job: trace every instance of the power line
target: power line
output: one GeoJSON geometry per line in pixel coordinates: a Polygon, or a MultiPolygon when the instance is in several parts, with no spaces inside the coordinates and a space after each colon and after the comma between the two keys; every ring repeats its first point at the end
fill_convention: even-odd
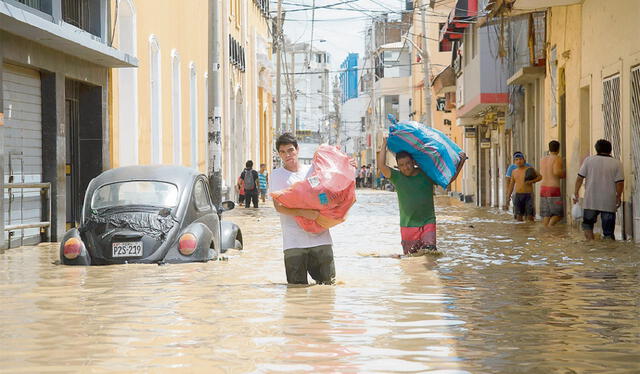
{"type": "MultiPolygon", "coordinates": [[[[337,70],[330,70],[316,71],[304,72],[284,73],[291,75],[308,75],[312,74],[333,73],[340,73],[349,71],[349,69],[341,69],[337,70]]],[[[385,66],[385,68],[406,67],[416,65],[422,65],[422,61],[417,63],[403,64],[399,64],[391,66],[385,66]]],[[[362,67],[357,69],[363,71],[366,70],[375,70],[375,67],[368,68],[362,67]]],[[[431,66],[441,66],[445,67],[450,65],[440,64],[436,64],[432,63],[431,66]]],[[[383,77],[379,77],[382,79],[383,77]]]]}

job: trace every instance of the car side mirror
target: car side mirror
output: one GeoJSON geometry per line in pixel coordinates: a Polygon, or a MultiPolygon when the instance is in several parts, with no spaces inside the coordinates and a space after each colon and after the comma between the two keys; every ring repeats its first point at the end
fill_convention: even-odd
{"type": "Polygon", "coordinates": [[[223,212],[225,211],[229,211],[235,208],[235,203],[232,201],[225,201],[221,203],[221,207],[223,212]]]}

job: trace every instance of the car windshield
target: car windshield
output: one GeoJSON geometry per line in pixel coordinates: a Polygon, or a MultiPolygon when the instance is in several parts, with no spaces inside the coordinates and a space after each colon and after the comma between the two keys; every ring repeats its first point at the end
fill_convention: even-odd
{"type": "Polygon", "coordinates": [[[178,201],[178,190],[176,186],[170,183],[155,181],[129,181],[114,183],[102,186],[95,191],[92,198],[91,207],[97,209],[130,205],[146,205],[160,207],[172,208],[176,206],[178,201]]]}

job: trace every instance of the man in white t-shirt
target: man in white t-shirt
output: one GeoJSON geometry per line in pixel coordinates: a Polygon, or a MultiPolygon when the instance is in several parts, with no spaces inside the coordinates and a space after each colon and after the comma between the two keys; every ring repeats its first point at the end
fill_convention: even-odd
{"type": "MultiPolygon", "coordinates": [[[[314,220],[319,216],[319,210],[286,208],[274,200],[274,205],[280,216],[282,232],[285,268],[287,277],[287,282],[291,284],[308,284],[307,273],[319,284],[333,284],[335,280],[335,270],[332,246],[332,238],[328,230],[318,234],[306,232],[297,224],[294,217],[299,216],[314,220]]],[[[286,188],[299,181],[305,180],[310,170],[310,165],[299,164],[298,157],[298,144],[296,138],[291,133],[284,133],[276,140],[276,148],[284,165],[272,171],[269,192],[278,191],[286,188]]]]}
{"type": "Polygon", "coordinates": [[[614,240],[616,213],[622,202],[621,197],[624,190],[624,177],[622,163],[611,156],[612,146],[609,141],[600,138],[595,145],[597,155],[586,158],[580,169],[576,180],[574,196],[574,203],[578,203],[580,188],[586,178],[585,192],[583,204],[583,220],[582,227],[587,240],[594,240],[593,228],[599,214],[600,215],[604,238],[614,240]]]}

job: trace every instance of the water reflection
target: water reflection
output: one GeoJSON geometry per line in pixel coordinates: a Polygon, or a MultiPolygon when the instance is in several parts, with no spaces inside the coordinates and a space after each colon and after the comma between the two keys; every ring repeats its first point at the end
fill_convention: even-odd
{"type": "Polygon", "coordinates": [[[3,372],[143,371],[162,372],[382,372],[493,373],[530,372],[640,372],[639,248],[629,243],[583,242],[579,231],[560,226],[548,231],[537,225],[515,223],[504,212],[475,208],[446,198],[438,197],[439,246],[446,254],[439,258],[374,258],[366,255],[400,253],[397,204],[393,193],[361,191],[346,223],[334,228],[337,286],[288,287],[285,282],[278,218],[271,208],[237,209],[227,216],[242,225],[246,249],[227,253],[227,261],[162,266],[133,264],[101,267],[73,267],[52,265],[58,255],[55,244],[13,249],[0,254],[0,297],[3,301],[0,316],[0,348],[3,372]]]}

